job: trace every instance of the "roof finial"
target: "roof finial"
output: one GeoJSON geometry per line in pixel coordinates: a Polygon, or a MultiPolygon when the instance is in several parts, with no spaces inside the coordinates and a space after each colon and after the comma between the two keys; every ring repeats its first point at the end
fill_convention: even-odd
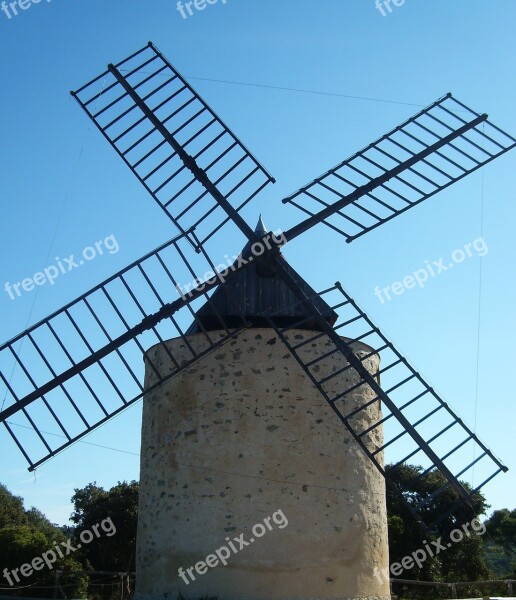
{"type": "Polygon", "coordinates": [[[255,233],[261,237],[263,237],[267,232],[268,234],[268,230],[265,225],[262,218],[262,216],[260,213],[257,225],[255,229],[255,233]]]}

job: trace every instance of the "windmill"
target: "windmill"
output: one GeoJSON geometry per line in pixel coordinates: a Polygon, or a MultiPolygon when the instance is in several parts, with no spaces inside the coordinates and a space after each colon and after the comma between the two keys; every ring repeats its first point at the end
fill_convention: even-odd
{"type": "Polygon", "coordinates": [[[279,237],[251,227],[241,212],[274,179],[151,42],[71,94],[177,229],[177,235],[0,347],[0,377],[6,401],[0,420],[33,470],[147,394],[152,392],[243,332],[251,325],[245,314],[235,314],[229,323],[219,311],[214,291],[228,295],[228,286],[251,267],[282,281],[286,292],[283,305],[263,310],[257,317],[272,328],[353,439],[389,484],[394,471],[411,460],[426,465],[422,475],[439,470],[446,482],[438,491],[418,503],[406,498],[412,512],[430,528],[449,517],[464,503],[472,504],[477,491],[506,468],[399,352],[338,283],[318,294],[300,282],[280,255],[280,248],[320,223],[352,241],[381,226],[515,147],[516,140],[448,93],[388,133],[283,200],[308,216],[279,237]],[[214,238],[241,233],[248,243],[238,260],[217,266],[208,250],[214,238]],[[304,343],[294,344],[287,331],[307,325],[314,334],[309,341],[326,336],[330,348],[319,360],[307,362],[302,351],[304,343]],[[343,357],[356,382],[334,394],[332,386],[340,372],[318,378],[317,363],[335,354],[343,357]],[[447,514],[431,514],[429,507],[434,497],[452,489],[458,498],[447,514]],[[201,349],[192,347],[180,323],[189,315],[206,340],[201,349]],[[361,411],[380,404],[384,415],[364,429],[359,429],[361,411]],[[145,349],[158,343],[172,366],[165,374],[145,349]],[[350,410],[346,399],[358,388],[368,389],[372,396],[368,403],[350,410]],[[383,451],[399,447],[405,452],[388,472],[383,465],[383,451]],[[475,468],[484,475],[480,484],[470,490],[459,481],[475,468]],[[140,372],[142,354],[154,375],[152,386],[144,390],[140,372]],[[204,303],[219,332],[215,337],[196,307],[204,303]],[[377,427],[389,433],[381,446],[372,448],[368,440],[377,427]],[[175,356],[164,340],[179,337],[187,351],[175,356]],[[382,358],[381,368],[375,376],[364,366],[374,353],[382,358]],[[11,423],[14,416],[32,430],[33,438],[23,437],[11,423]],[[41,429],[51,420],[63,443],[41,429]],[[365,341],[374,349],[369,353],[356,353],[354,344],[365,341]],[[181,286],[194,281],[187,293],[181,286]],[[472,461],[471,448],[479,448],[472,461]]]}

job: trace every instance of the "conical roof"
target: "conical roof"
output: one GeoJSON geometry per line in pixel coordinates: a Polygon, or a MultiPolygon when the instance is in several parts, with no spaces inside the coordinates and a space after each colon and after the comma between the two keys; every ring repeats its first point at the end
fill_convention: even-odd
{"type": "MultiPolygon", "coordinates": [[[[210,299],[197,311],[196,316],[206,331],[222,329],[220,317],[222,317],[229,328],[241,327],[243,315],[252,327],[269,327],[263,313],[271,315],[278,327],[292,325],[304,319],[308,321],[299,324],[298,329],[319,330],[312,319],[308,319],[309,315],[304,307],[298,303],[298,299],[286,283],[275,271],[273,264],[268,265],[260,260],[234,274],[223,284],[216,288],[210,299]]],[[[292,268],[281,254],[277,258],[307,296],[314,297],[316,293],[306,281],[292,268]]],[[[329,323],[333,325],[337,318],[336,314],[321,297],[317,296],[312,301],[329,323]]],[[[255,232],[261,239],[268,232],[260,215],[255,232]]],[[[202,329],[196,319],[188,330],[188,334],[199,333],[202,329]]],[[[248,242],[240,254],[245,257],[250,255],[252,242],[248,242]]]]}

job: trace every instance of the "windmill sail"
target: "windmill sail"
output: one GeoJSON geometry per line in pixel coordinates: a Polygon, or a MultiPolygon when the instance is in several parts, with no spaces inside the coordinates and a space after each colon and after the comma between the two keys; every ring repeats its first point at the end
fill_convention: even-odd
{"type": "Polygon", "coordinates": [[[33,469],[143,397],[143,355],[157,376],[155,388],[227,341],[245,326],[244,321],[233,321],[230,329],[214,305],[212,309],[212,318],[217,321],[217,332],[207,331],[196,317],[196,303],[212,304],[207,291],[190,296],[183,294],[189,281],[193,284],[202,279],[196,275],[217,270],[205,253],[200,256],[194,252],[183,234],[156,249],[0,347],[0,394],[6,401],[0,419],[33,469]],[[165,375],[146,352],[154,344],[161,344],[175,368],[165,375]],[[185,332],[193,317],[197,325],[197,332],[204,338],[198,352],[191,346],[185,332]],[[183,339],[185,348],[180,357],[173,355],[165,340],[178,337],[183,339]]]}
{"type": "MultiPolygon", "coordinates": [[[[516,140],[488,121],[486,115],[479,115],[448,94],[382,137],[282,201],[294,205],[310,216],[309,225],[321,222],[346,237],[346,241],[350,242],[396,217],[460,180],[516,146],[516,140]]],[[[306,224],[304,228],[295,228],[288,237],[292,237],[297,229],[306,230],[306,224]]]]}
{"type": "Polygon", "coordinates": [[[108,141],[153,198],[182,233],[194,228],[202,245],[231,219],[213,196],[221,195],[237,212],[247,205],[273,178],[153,44],[150,44],[114,66],[110,64],[107,70],[72,94],[108,141]]]}
{"type": "Polygon", "coordinates": [[[414,478],[418,479],[435,469],[441,472],[447,482],[438,490],[418,504],[409,497],[405,498],[409,507],[423,524],[430,528],[449,516],[465,502],[471,504],[477,491],[499,473],[508,470],[454,412],[372,322],[340,285],[336,285],[314,298],[300,298],[299,302],[317,321],[320,331],[314,331],[314,335],[299,342],[289,332],[302,324],[291,324],[287,327],[278,327],[274,314],[267,314],[269,323],[344,425],[378,470],[392,483],[397,469],[410,463],[423,466],[423,471],[414,478]],[[445,513],[432,511],[432,501],[449,489],[456,490],[459,499],[445,513]],[[314,306],[314,300],[320,303],[322,298],[340,317],[333,329],[314,306]],[[314,360],[312,352],[306,352],[312,343],[323,338],[327,340],[326,351],[314,360]],[[363,404],[350,403],[358,388],[367,389],[369,400],[363,404]],[[343,354],[347,361],[346,366],[338,368],[331,362],[337,354],[343,354]],[[372,375],[368,362],[380,355],[380,370],[372,375]],[[468,489],[458,479],[469,479],[474,474],[479,483],[468,489]],[[387,470],[384,465],[384,454],[395,464],[387,470]],[[383,413],[382,417],[371,423],[369,416],[383,413]],[[382,411],[371,411],[373,405],[381,407],[382,411]]]}

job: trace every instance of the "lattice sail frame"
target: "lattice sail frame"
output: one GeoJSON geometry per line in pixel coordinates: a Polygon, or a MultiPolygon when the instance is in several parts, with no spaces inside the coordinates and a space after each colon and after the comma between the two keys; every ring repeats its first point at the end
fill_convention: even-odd
{"type": "Polygon", "coordinates": [[[321,222],[345,237],[350,242],[396,217],[460,180],[516,146],[516,140],[487,120],[487,116],[474,112],[449,93],[405,122],[285,199],[282,203],[289,203],[311,216],[344,198],[351,198],[346,206],[321,222]]]}
{"type": "MultiPolygon", "coordinates": [[[[144,355],[147,363],[157,377],[157,382],[148,393],[233,337],[247,325],[243,316],[241,326],[229,328],[210,299],[209,290],[191,297],[185,296],[187,285],[202,280],[201,275],[208,271],[216,273],[217,269],[202,248],[200,254],[194,253],[186,236],[181,234],[136,261],[0,347],[0,390],[5,406],[0,413],[0,419],[28,462],[32,470],[143,397],[144,355]],[[219,331],[215,334],[207,331],[196,317],[196,310],[205,302],[210,303],[219,323],[219,331]],[[165,376],[147,350],[158,343],[176,367],[165,376]],[[197,322],[203,338],[202,350],[195,351],[185,332],[192,319],[197,322]],[[186,350],[180,356],[174,356],[166,341],[179,336],[186,350]],[[14,424],[9,420],[14,414],[17,418],[14,424]]],[[[187,233],[198,243],[194,231],[187,233]]]]}
{"type": "Polygon", "coordinates": [[[219,193],[239,212],[274,179],[154,45],[150,44],[107,70],[72,94],[111,145],[152,197],[182,233],[194,228],[201,245],[206,242],[230,220],[213,195],[219,193]],[[204,175],[208,176],[214,187],[209,190],[205,187],[204,175]]]}
{"type": "Polygon", "coordinates": [[[299,342],[293,343],[287,332],[303,326],[306,319],[285,327],[277,327],[274,312],[264,315],[272,328],[364,452],[391,485],[395,485],[393,473],[411,460],[424,467],[422,472],[413,479],[412,484],[436,468],[446,477],[446,484],[418,504],[407,498],[408,506],[421,523],[430,529],[454,513],[464,502],[471,503],[476,493],[499,473],[508,470],[501,462],[470,429],[374,324],[339,283],[317,296],[323,299],[339,316],[336,326],[331,328],[313,304],[314,298],[300,299],[299,304],[312,305],[310,319],[316,319],[323,330],[299,342]],[[457,492],[460,500],[437,517],[428,514],[432,500],[451,488],[457,492]],[[326,351],[314,358],[312,353],[306,354],[302,350],[314,342],[325,338],[328,340],[326,351]],[[365,387],[372,398],[359,406],[351,403],[351,393],[365,387]],[[469,490],[460,483],[459,479],[474,476],[483,482],[469,490]],[[335,382],[341,383],[347,371],[357,374],[337,395],[335,382]],[[339,353],[346,358],[346,365],[340,368],[326,363],[339,353]],[[378,355],[380,359],[380,369],[372,375],[367,361],[378,355]],[[386,471],[384,452],[396,455],[395,464],[386,471]],[[371,414],[382,414],[381,418],[370,423],[371,414]],[[374,436],[379,427],[383,427],[383,437],[374,436]],[[371,407],[380,405],[382,411],[371,411],[371,407]]]}

